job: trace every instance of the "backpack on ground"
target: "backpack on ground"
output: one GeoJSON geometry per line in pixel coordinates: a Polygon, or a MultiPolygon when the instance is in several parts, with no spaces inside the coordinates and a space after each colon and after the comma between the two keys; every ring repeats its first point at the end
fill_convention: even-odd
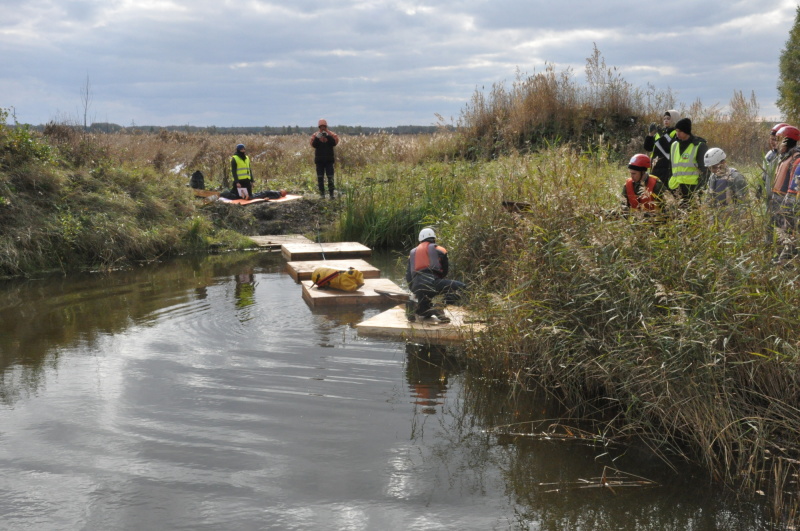
{"type": "Polygon", "coordinates": [[[205,188],[204,180],[204,176],[201,171],[197,170],[191,175],[190,182],[190,188],[202,190],[205,188]]]}
{"type": "Polygon", "coordinates": [[[315,269],[312,274],[311,278],[313,282],[319,289],[335,289],[345,291],[356,291],[364,285],[363,273],[351,267],[347,270],[339,270],[332,268],[322,266],[315,269]]]}

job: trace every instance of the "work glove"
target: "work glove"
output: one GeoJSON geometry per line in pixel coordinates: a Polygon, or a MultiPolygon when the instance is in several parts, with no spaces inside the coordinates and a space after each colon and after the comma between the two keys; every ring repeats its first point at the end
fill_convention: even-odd
{"type": "Polygon", "coordinates": [[[649,135],[653,135],[657,132],[658,128],[658,125],[655,123],[651,123],[649,126],[649,135]]]}

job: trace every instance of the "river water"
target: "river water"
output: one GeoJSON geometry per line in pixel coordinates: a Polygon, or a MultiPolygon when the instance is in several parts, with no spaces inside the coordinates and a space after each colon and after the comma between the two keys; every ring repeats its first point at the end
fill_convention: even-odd
{"type": "MultiPolygon", "coordinates": [[[[238,253],[172,261],[108,274],[91,274],[0,282],[0,529],[27,530],[302,530],[629,529],[654,530],[764,529],[761,508],[729,499],[695,471],[672,470],[652,458],[629,451],[522,435],[528,422],[547,417],[547,404],[534,397],[515,395],[470,373],[455,351],[359,337],[352,326],[386,308],[312,311],[301,298],[301,288],[283,271],[284,263],[278,253],[238,253]],[[659,483],[602,489],[584,481],[601,477],[606,466],[659,483]]],[[[392,256],[378,256],[372,261],[397,282],[402,272],[392,256]]]]}

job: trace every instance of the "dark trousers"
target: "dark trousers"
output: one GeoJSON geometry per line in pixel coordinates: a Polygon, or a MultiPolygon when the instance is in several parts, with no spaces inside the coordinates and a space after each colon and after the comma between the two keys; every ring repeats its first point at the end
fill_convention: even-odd
{"type": "Polygon", "coordinates": [[[334,196],[334,162],[316,162],[316,169],[318,184],[320,195],[324,196],[325,192],[324,183],[325,177],[327,174],[328,186],[328,190],[331,198],[334,196]]]}
{"type": "Polygon", "coordinates": [[[700,192],[701,188],[699,184],[693,185],[681,184],[672,191],[680,200],[681,206],[685,208],[688,206],[691,200],[696,194],[700,192]]]}
{"type": "MultiPolygon", "coordinates": [[[[242,180],[238,181],[242,188],[246,188],[248,192],[248,196],[251,200],[253,197],[252,186],[252,182],[251,178],[246,180],[242,180]]],[[[232,193],[238,198],[240,198],[238,190],[239,190],[235,182],[232,189],[232,193]]]]}
{"type": "Polygon", "coordinates": [[[461,293],[467,286],[462,282],[454,280],[439,278],[432,274],[426,273],[417,273],[412,280],[410,288],[417,300],[417,308],[416,313],[422,317],[432,317],[432,299],[438,295],[444,295],[446,304],[456,304],[460,303],[461,293]]]}

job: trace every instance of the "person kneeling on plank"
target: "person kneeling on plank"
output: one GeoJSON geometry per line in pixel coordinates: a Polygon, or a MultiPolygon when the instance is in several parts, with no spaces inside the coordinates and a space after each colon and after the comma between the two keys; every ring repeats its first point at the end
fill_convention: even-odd
{"type": "Polygon", "coordinates": [[[443,295],[447,304],[457,304],[460,300],[461,293],[467,286],[462,282],[445,278],[449,271],[449,264],[446,248],[435,244],[436,236],[433,228],[427,227],[421,230],[418,237],[419,245],[410,252],[406,276],[406,280],[417,301],[415,312],[409,314],[409,320],[413,322],[417,318],[430,318],[435,317],[441,323],[446,323],[450,321],[441,309],[437,309],[433,307],[432,299],[438,295],[443,295]]]}

